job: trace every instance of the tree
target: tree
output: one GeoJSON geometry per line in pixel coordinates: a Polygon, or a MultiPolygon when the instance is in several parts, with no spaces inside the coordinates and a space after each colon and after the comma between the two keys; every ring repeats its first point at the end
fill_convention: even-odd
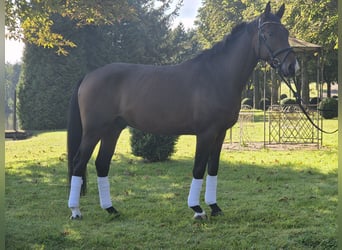
{"type": "MultiPolygon", "coordinates": [[[[23,70],[18,93],[19,104],[18,108],[22,129],[50,129],[65,128],[68,104],[73,87],[87,72],[114,61],[154,64],[166,64],[174,51],[168,47],[169,41],[169,26],[173,14],[165,14],[166,5],[156,8],[151,5],[152,0],[138,0],[130,2],[136,11],[136,18],[114,24],[92,25],[85,25],[80,28],[77,22],[67,17],[56,14],[50,17],[53,22],[52,30],[76,42],[78,46],[74,48],[65,48],[69,56],[58,55],[53,48],[44,48],[27,42],[24,58],[23,70]]],[[[165,4],[171,1],[164,1],[165,4]]]]}
{"type": "Polygon", "coordinates": [[[199,41],[204,48],[209,48],[215,43],[223,39],[224,35],[231,31],[233,27],[239,23],[244,19],[242,13],[246,6],[241,0],[204,0],[201,8],[199,9],[197,19],[195,23],[197,26],[197,33],[199,41]]]}
{"type": "MultiPolygon", "coordinates": [[[[83,59],[84,52],[81,47],[69,49],[69,54],[67,57],[56,54],[54,49],[43,48],[33,44],[28,43],[25,47],[22,70],[18,88],[18,114],[22,128],[31,130],[52,129],[61,129],[66,127],[67,121],[67,108],[74,84],[78,82],[86,71],[86,65],[83,59]]],[[[78,42],[82,37],[80,30],[76,28],[74,22],[55,14],[51,19],[55,22],[53,27],[56,32],[62,32],[66,36],[71,37],[78,42]]]]}
{"type": "Polygon", "coordinates": [[[43,0],[33,0],[29,1],[23,0],[14,0],[12,1],[6,1],[5,12],[6,10],[6,25],[8,32],[6,37],[14,39],[21,39],[28,43],[30,43],[47,48],[56,48],[57,52],[61,54],[68,54],[66,48],[72,47],[76,47],[77,43],[67,38],[53,29],[54,21],[51,17],[56,14],[67,18],[74,21],[78,27],[90,24],[112,24],[118,22],[123,19],[127,19],[134,18],[135,12],[134,8],[130,5],[128,0],[118,0],[114,1],[108,0],[99,0],[95,1],[89,0],[69,0],[65,1],[43,0]]]}
{"type": "Polygon", "coordinates": [[[10,125],[10,123],[9,119],[13,116],[14,112],[14,104],[15,92],[17,84],[18,83],[21,69],[21,64],[16,63],[14,65],[6,63],[5,68],[5,107],[6,123],[6,127],[11,129],[14,124],[10,125]]]}
{"type": "Polygon", "coordinates": [[[338,19],[337,8],[338,0],[306,1],[302,0],[296,1],[292,0],[291,3],[287,4],[287,9],[285,19],[286,26],[290,28],[292,35],[312,43],[318,44],[322,46],[321,61],[321,65],[324,73],[323,78],[328,84],[328,91],[330,88],[330,84],[333,82],[337,82],[337,50],[338,46],[337,37],[338,32],[337,31],[338,27],[337,23],[338,19]]]}
{"type": "Polygon", "coordinates": [[[168,64],[173,64],[180,63],[191,58],[200,51],[200,45],[197,38],[196,30],[192,29],[185,31],[184,25],[181,22],[177,27],[169,32],[169,36],[167,40],[168,45],[167,46],[169,49],[168,64]]]}
{"type": "MultiPolygon", "coordinates": [[[[320,1],[310,0],[290,0],[286,2],[286,10],[281,22],[290,30],[290,36],[321,45],[323,50],[321,56],[322,59],[321,64],[324,74],[324,80],[329,84],[337,81],[337,22],[338,18],[337,13],[337,0],[324,0],[320,1]]],[[[201,44],[205,47],[210,47],[217,41],[222,39],[224,34],[231,30],[232,26],[244,20],[250,21],[263,12],[266,5],[269,0],[259,0],[255,1],[247,0],[236,0],[232,1],[218,0],[205,0],[202,7],[200,8],[196,23],[198,28],[198,38],[201,44]]],[[[307,80],[316,79],[315,75],[317,71],[310,69],[317,65],[309,66],[307,73],[307,80]]],[[[277,9],[283,3],[280,1],[272,4],[272,9],[277,9]]]]}

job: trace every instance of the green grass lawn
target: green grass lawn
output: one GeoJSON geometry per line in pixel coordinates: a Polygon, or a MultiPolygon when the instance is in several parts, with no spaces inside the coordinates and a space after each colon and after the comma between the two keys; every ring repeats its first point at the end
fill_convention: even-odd
{"type": "MultiPolygon", "coordinates": [[[[67,206],[68,193],[67,186],[66,131],[48,132],[39,132],[29,139],[21,141],[6,141],[6,249],[337,249],[337,134],[324,136],[322,150],[276,150],[264,149],[256,151],[235,151],[222,150],[218,187],[218,202],[225,215],[200,223],[192,221],[193,212],[187,206],[187,197],[190,183],[195,146],[195,138],[191,136],[180,136],[176,151],[171,160],[163,163],[146,163],[130,153],[129,132],[125,130],[119,141],[110,172],[111,191],[114,205],[123,215],[112,221],[99,205],[94,158],[88,164],[89,185],[88,195],[81,197],[81,208],[84,218],[80,221],[69,221],[70,212],[67,206]]],[[[326,129],[337,129],[337,120],[324,121],[326,129]]],[[[209,212],[209,208],[202,202],[203,207],[209,212]]]]}

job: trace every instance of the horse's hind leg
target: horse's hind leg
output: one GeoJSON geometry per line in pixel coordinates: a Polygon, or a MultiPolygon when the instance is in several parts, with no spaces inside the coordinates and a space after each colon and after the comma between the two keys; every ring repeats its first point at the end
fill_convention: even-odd
{"type": "Polygon", "coordinates": [[[97,177],[100,202],[100,206],[111,214],[115,214],[115,217],[119,215],[118,211],[113,207],[112,202],[110,195],[110,185],[109,181],[108,176],[110,165],[111,160],[114,153],[116,144],[119,136],[122,130],[118,128],[106,134],[106,135],[101,138],[101,143],[99,152],[95,162],[97,171],[98,179],[97,177]]]}
{"type": "Polygon", "coordinates": [[[82,216],[79,207],[79,203],[82,185],[85,190],[86,181],[85,179],[86,167],[88,162],[97,143],[99,139],[98,137],[84,134],[79,148],[74,160],[74,167],[72,172],[70,190],[68,205],[72,212],[71,219],[80,219],[82,216]]]}
{"type": "Polygon", "coordinates": [[[193,171],[193,177],[189,192],[188,201],[188,206],[195,212],[194,219],[205,219],[206,215],[200,205],[200,200],[199,202],[203,181],[203,179],[208,161],[209,156],[214,139],[214,135],[208,131],[206,134],[197,135],[195,159],[193,171]]]}

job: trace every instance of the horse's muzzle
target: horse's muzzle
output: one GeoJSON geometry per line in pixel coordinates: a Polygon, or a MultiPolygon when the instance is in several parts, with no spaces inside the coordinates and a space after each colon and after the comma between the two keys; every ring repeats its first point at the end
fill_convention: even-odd
{"type": "Polygon", "coordinates": [[[300,69],[299,64],[297,60],[293,61],[295,62],[287,63],[283,63],[282,67],[281,68],[282,74],[286,77],[292,77],[296,75],[296,74],[299,70],[300,69]]]}

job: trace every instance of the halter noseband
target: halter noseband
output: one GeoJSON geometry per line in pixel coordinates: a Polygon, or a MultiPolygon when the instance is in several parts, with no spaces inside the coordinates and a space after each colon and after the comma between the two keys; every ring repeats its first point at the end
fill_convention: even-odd
{"type": "Polygon", "coordinates": [[[294,50],[290,47],[285,48],[274,51],[273,52],[271,48],[268,44],[262,29],[264,25],[270,24],[281,25],[280,23],[276,22],[269,21],[261,23],[261,19],[259,19],[258,26],[258,35],[259,39],[258,48],[258,56],[261,60],[260,54],[261,44],[262,41],[269,54],[270,58],[269,64],[274,68],[279,70],[281,66],[284,62],[290,53],[294,50]],[[277,57],[280,55],[284,53],[286,53],[282,60],[277,57]]]}

